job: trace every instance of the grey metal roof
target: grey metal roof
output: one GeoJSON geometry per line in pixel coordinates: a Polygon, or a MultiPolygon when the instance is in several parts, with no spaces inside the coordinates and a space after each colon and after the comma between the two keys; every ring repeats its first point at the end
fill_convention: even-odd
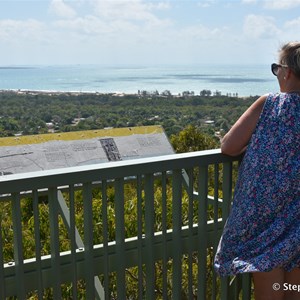
{"type": "Polygon", "coordinates": [[[0,175],[28,172],[83,165],[114,161],[173,154],[173,149],[164,131],[141,134],[135,134],[126,136],[100,137],[89,139],[84,139],[68,141],[56,140],[36,144],[32,144],[13,146],[4,146],[0,147],[0,175]]]}

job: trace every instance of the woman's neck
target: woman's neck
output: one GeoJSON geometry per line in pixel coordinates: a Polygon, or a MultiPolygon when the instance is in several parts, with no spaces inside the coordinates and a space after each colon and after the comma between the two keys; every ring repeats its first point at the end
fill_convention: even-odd
{"type": "Polygon", "coordinates": [[[284,88],[284,92],[289,93],[299,93],[300,95],[300,80],[294,76],[292,76],[287,80],[284,88]]]}

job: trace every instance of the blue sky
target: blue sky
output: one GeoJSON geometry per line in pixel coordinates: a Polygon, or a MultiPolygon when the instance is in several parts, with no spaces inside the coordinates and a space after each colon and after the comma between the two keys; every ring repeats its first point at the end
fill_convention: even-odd
{"type": "Polygon", "coordinates": [[[170,1],[158,0],[154,1],[144,0],[44,0],[28,1],[0,0],[0,65],[19,65],[88,64],[180,64],[223,63],[268,64],[276,60],[278,47],[287,41],[300,39],[300,0],[194,0],[170,1]]]}

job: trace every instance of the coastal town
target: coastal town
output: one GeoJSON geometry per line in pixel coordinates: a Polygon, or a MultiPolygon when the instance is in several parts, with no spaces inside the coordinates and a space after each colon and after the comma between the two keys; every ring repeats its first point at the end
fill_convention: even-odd
{"type": "Polygon", "coordinates": [[[197,95],[191,92],[184,92],[180,95],[173,95],[168,91],[161,93],[140,92],[135,94],[126,94],[112,93],[108,94],[96,93],[89,93],[42,91],[0,91],[0,136],[16,136],[32,134],[63,132],[94,129],[157,125],[162,125],[168,136],[175,134],[189,125],[199,127],[202,131],[218,138],[227,131],[238,117],[256,98],[254,97],[243,98],[227,95],[221,95],[217,93],[201,92],[197,95]]]}

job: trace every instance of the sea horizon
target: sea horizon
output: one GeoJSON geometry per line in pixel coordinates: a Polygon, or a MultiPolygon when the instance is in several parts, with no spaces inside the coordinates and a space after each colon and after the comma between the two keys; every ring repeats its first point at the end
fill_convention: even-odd
{"type": "Polygon", "coordinates": [[[225,64],[221,65],[213,64],[181,65],[129,65],[125,64],[105,65],[78,65],[4,65],[0,66],[0,90],[7,91],[19,91],[54,92],[91,93],[113,93],[136,94],[140,91],[155,92],[161,93],[165,91],[169,91],[173,95],[181,94],[186,91],[194,92],[195,95],[199,95],[202,90],[209,90],[213,93],[218,92],[222,95],[236,95],[240,97],[257,96],[271,92],[276,92],[279,90],[277,80],[272,74],[268,65],[255,65],[239,64],[233,65],[225,64]]]}

